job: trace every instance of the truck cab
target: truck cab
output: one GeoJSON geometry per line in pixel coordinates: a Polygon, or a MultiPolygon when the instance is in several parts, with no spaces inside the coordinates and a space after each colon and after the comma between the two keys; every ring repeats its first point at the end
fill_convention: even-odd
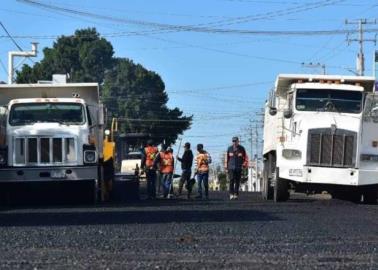
{"type": "Polygon", "coordinates": [[[377,200],[378,174],[378,156],[378,138],[375,131],[378,127],[375,116],[376,100],[374,92],[374,78],[366,77],[320,75],[278,75],[275,88],[271,94],[265,108],[264,131],[264,177],[262,186],[264,199],[272,198],[277,201],[288,200],[290,188],[298,192],[317,193],[328,191],[335,197],[358,201],[362,198],[367,202],[372,202],[377,200]]]}
{"type": "Polygon", "coordinates": [[[67,181],[88,182],[90,186],[90,191],[95,199],[97,192],[98,181],[100,177],[99,170],[99,161],[102,157],[103,128],[103,108],[99,101],[98,83],[70,83],[54,84],[34,84],[24,85],[20,84],[0,85],[0,102],[1,106],[0,117],[0,183],[23,182],[67,181]]]}

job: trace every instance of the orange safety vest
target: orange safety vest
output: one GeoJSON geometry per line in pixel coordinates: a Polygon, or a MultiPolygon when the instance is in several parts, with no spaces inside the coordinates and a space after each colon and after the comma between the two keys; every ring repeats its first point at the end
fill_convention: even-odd
{"type": "Polygon", "coordinates": [[[168,152],[162,152],[164,153],[160,153],[160,172],[165,174],[172,173],[173,171],[174,166],[173,161],[173,157],[172,153],[168,152]]]}
{"type": "Polygon", "coordinates": [[[151,146],[147,146],[146,148],[145,146],[145,150],[146,158],[145,165],[148,167],[152,167],[154,162],[154,160],[158,152],[158,151],[157,147],[151,146]]]}
{"type": "Polygon", "coordinates": [[[199,153],[196,158],[197,168],[198,171],[201,172],[208,172],[209,170],[209,164],[208,155],[205,151],[205,153],[199,153]]]}

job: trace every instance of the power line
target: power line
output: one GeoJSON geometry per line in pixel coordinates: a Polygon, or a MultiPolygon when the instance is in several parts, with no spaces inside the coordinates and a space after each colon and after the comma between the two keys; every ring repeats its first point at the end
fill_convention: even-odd
{"type": "MultiPolygon", "coordinates": [[[[19,50],[19,51],[23,52],[23,49],[18,44],[15,40],[10,34],[6,28],[0,20],[0,25],[3,29],[6,32],[7,36],[19,50]]],[[[1,64],[6,73],[8,73],[7,69],[2,61],[1,60],[1,64]]],[[[36,63],[33,60],[28,57],[27,59],[33,63],[36,63]]]]}
{"type": "MultiPolygon", "coordinates": [[[[251,21],[269,19],[279,16],[289,15],[295,13],[306,11],[317,8],[328,6],[339,2],[343,2],[346,0],[327,0],[318,2],[307,3],[291,8],[254,15],[237,17],[215,21],[213,22],[194,25],[177,25],[137,20],[119,18],[110,16],[62,7],[60,6],[43,3],[35,0],[16,0],[18,1],[44,9],[50,10],[54,12],[61,12],[103,20],[112,21],[120,23],[130,24],[140,26],[153,28],[156,30],[141,32],[133,32],[137,35],[145,35],[161,33],[178,32],[185,31],[194,32],[230,34],[234,33],[243,34],[256,34],[256,31],[248,31],[224,29],[208,28],[209,26],[214,27],[225,26],[249,22],[251,21]]],[[[303,36],[307,33],[303,31],[300,31],[303,36]]],[[[268,34],[268,31],[263,34],[268,34]]]]}
{"type": "MultiPolygon", "coordinates": [[[[198,48],[204,50],[235,56],[252,58],[264,61],[269,61],[300,65],[301,61],[297,61],[258,56],[238,53],[217,49],[197,45],[193,45],[182,42],[176,42],[171,40],[148,36],[148,35],[153,33],[139,32],[127,32],[127,34],[134,33],[134,34],[170,43],[182,45],[193,48],[198,48]]],[[[235,30],[239,33],[274,35],[328,35],[343,34],[353,32],[349,30],[341,30],[333,31],[335,30],[317,31],[290,31],[292,32],[284,31],[255,31],[235,30]]],[[[97,16],[102,19],[111,19],[112,17],[68,9],[42,3],[37,1],[27,0],[17,0],[32,5],[36,5],[45,9],[53,10],[57,8],[63,12],[71,12],[76,13],[82,16],[87,15],[92,17],[97,16]]],[[[328,0],[320,2],[308,3],[298,8],[313,8],[321,6],[325,6],[344,1],[345,0],[334,1],[328,0]]],[[[148,22],[131,20],[134,23],[138,22],[141,25],[145,26],[147,25],[151,27],[152,25],[156,28],[162,28],[162,26],[167,27],[167,25],[148,22]]],[[[211,31],[219,31],[224,33],[233,31],[233,30],[223,29],[215,29],[211,28],[211,31]]],[[[173,25],[175,31],[187,31],[184,29],[177,29],[182,26],[173,25]]],[[[209,25],[219,24],[226,21],[225,20],[206,24],[209,25]]],[[[243,17],[237,17],[229,20],[234,21],[241,18],[246,18],[252,16],[245,16],[243,17]]],[[[114,18],[116,20],[124,20],[124,24],[130,20],[114,18]]],[[[119,36],[123,33],[113,33],[112,36],[119,36]]],[[[343,67],[329,66],[331,68],[341,68],[343,67]]],[[[268,12],[264,15],[274,16],[268,12]]],[[[194,27],[199,27],[205,24],[199,24],[194,27]]],[[[370,29],[370,31],[378,31],[378,29],[370,29]]],[[[262,19],[258,15],[256,18],[262,19]]],[[[207,27],[205,32],[209,32],[207,27]]],[[[184,26],[187,27],[192,27],[194,26],[184,26]]]]}
{"type": "Polygon", "coordinates": [[[23,49],[21,48],[10,34],[3,24],[4,23],[0,22],[0,25],[6,33],[8,38],[12,39],[11,40],[17,48],[21,51],[23,51],[23,49]]]}
{"type": "MultiPolygon", "coordinates": [[[[357,33],[358,30],[349,29],[339,30],[341,29],[321,30],[284,30],[286,31],[278,30],[248,30],[226,29],[219,29],[219,31],[214,31],[214,33],[233,34],[247,35],[256,36],[256,35],[263,36],[302,36],[330,36],[350,34],[357,33]]],[[[60,35],[13,35],[13,39],[34,39],[38,40],[49,39],[56,39],[62,36],[60,35]]],[[[139,33],[134,31],[122,31],[120,32],[112,32],[101,34],[101,37],[124,37],[138,35],[143,35],[139,33]]],[[[363,30],[367,33],[378,33],[378,28],[372,28],[363,30]]],[[[73,38],[77,36],[73,35],[65,35],[64,37],[69,38],[73,38]]],[[[0,38],[8,38],[9,36],[0,35],[0,38]]],[[[91,35],[83,35],[80,37],[91,37],[91,35]]]]}
{"type": "Polygon", "coordinates": [[[225,90],[229,89],[242,88],[259,85],[270,84],[274,82],[272,81],[265,81],[261,82],[258,82],[242,84],[234,85],[223,86],[207,88],[203,88],[187,90],[181,90],[169,91],[170,94],[175,93],[190,93],[207,91],[218,90],[225,90]]]}
{"type": "MultiPolygon", "coordinates": [[[[26,4],[35,5],[44,9],[69,13],[81,16],[88,16],[93,18],[117,21],[117,22],[133,24],[146,27],[152,27],[156,29],[151,32],[127,32],[128,35],[133,34],[138,35],[162,41],[215,52],[225,54],[241,57],[245,57],[257,59],[265,61],[271,61],[298,65],[302,62],[289,60],[243,54],[217,49],[196,45],[159,38],[148,36],[150,34],[164,33],[182,31],[202,32],[211,33],[235,33],[235,31],[239,33],[249,34],[282,35],[286,35],[290,34],[295,35],[326,35],[343,34],[353,32],[349,30],[329,31],[315,31],[311,33],[311,31],[294,31],[290,32],[284,31],[275,31],[275,34],[271,31],[250,31],[222,29],[207,28],[202,26],[212,26],[229,25],[248,21],[272,18],[275,16],[281,16],[302,11],[332,5],[340,2],[344,2],[346,0],[329,0],[318,2],[306,3],[293,9],[288,9],[249,16],[237,17],[205,24],[199,24],[192,26],[172,25],[168,24],[154,23],[145,21],[122,19],[109,16],[64,8],[57,6],[45,4],[39,1],[27,0],[17,0],[26,4]]],[[[328,68],[339,68],[343,69],[342,67],[330,66],[328,68]]],[[[116,33],[112,36],[119,36],[123,33],[116,33]]],[[[369,31],[378,31],[378,29],[372,29],[369,31]]]]}
{"type": "Polygon", "coordinates": [[[0,57],[0,63],[2,67],[5,72],[6,75],[7,73],[7,69],[5,65],[1,59],[0,57]]]}

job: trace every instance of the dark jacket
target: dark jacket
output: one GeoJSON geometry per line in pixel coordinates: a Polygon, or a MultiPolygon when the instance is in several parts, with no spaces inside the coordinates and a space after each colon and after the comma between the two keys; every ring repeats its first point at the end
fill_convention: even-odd
{"type": "Polygon", "coordinates": [[[246,152],[244,147],[240,145],[238,145],[235,150],[233,146],[231,146],[227,149],[226,164],[228,166],[226,166],[228,170],[242,170],[243,166],[244,165],[247,158],[246,152]]]}
{"type": "Polygon", "coordinates": [[[181,158],[178,157],[177,159],[181,162],[181,166],[182,170],[191,170],[191,169],[193,162],[193,155],[192,150],[188,149],[189,150],[186,150],[181,158]]]}

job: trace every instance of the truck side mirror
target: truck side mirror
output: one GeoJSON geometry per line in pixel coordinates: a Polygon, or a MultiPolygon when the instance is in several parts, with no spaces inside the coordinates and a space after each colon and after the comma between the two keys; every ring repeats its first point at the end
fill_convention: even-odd
{"type": "Polygon", "coordinates": [[[371,117],[374,123],[378,123],[378,107],[375,107],[371,109],[370,114],[371,117]]]}
{"type": "Polygon", "coordinates": [[[99,104],[98,113],[98,124],[100,125],[104,125],[105,120],[104,117],[105,119],[104,111],[105,109],[103,104],[99,104]]]}
{"type": "Polygon", "coordinates": [[[284,118],[288,119],[292,117],[293,113],[292,109],[285,109],[283,113],[284,114],[284,118]]]}
{"type": "Polygon", "coordinates": [[[371,109],[371,115],[374,116],[378,116],[378,107],[375,107],[371,109]]]}
{"type": "Polygon", "coordinates": [[[273,107],[269,107],[269,113],[272,117],[273,116],[277,114],[277,108],[273,107]]]}

